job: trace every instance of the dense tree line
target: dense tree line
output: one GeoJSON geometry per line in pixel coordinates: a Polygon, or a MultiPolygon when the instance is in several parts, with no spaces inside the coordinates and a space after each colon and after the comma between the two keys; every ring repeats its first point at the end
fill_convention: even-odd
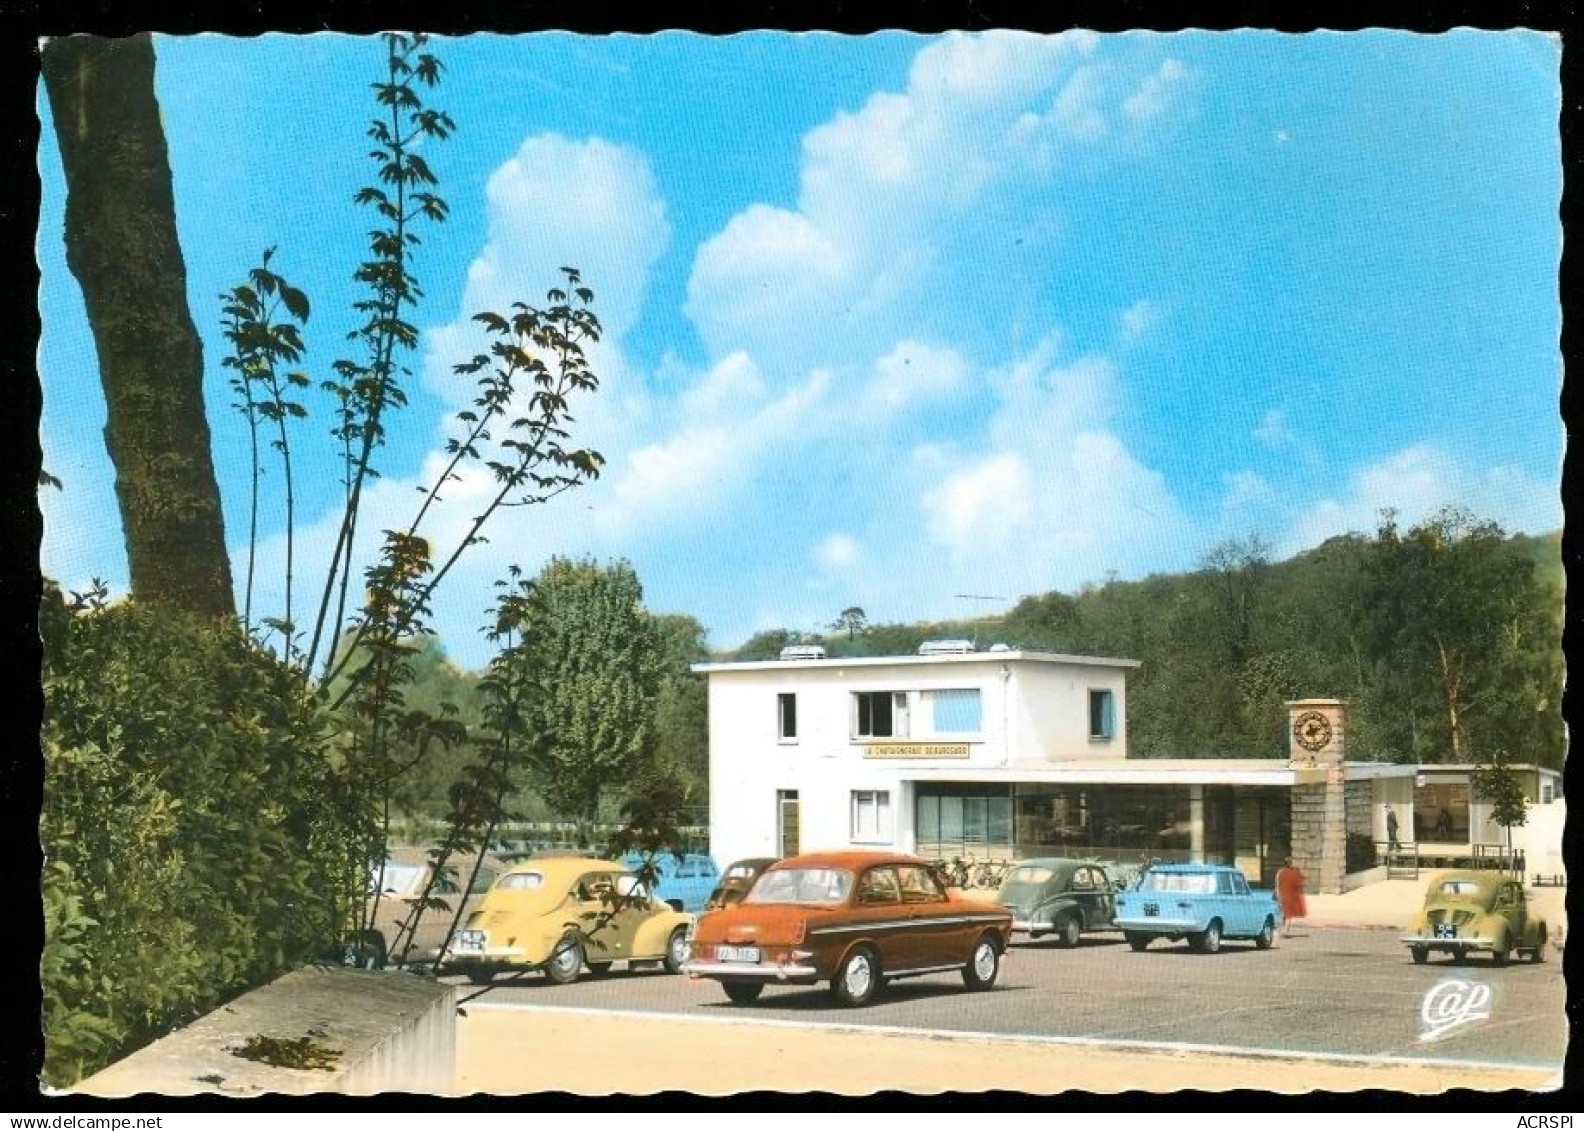
{"type": "Polygon", "coordinates": [[[1129,753],[1139,757],[1285,756],[1285,699],[1338,696],[1351,701],[1350,752],[1354,757],[1387,761],[1468,762],[1502,749],[1515,760],[1560,767],[1565,745],[1562,717],[1562,575],[1559,534],[1508,536],[1495,524],[1450,507],[1405,532],[1388,511],[1373,535],[1347,534],[1278,562],[1257,537],[1224,542],[1207,553],[1197,570],[1024,597],[1002,618],[868,626],[859,632],[803,633],[780,629],[758,634],[730,655],[739,659],[770,659],[787,643],[821,642],[832,656],[908,654],[927,639],[960,638],[1048,651],[1128,657],[1144,662],[1128,684],[1129,753]]]}

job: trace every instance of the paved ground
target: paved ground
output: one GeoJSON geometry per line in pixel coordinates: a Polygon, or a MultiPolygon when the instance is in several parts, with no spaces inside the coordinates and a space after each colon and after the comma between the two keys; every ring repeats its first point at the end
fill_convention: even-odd
{"type": "Polygon", "coordinates": [[[1443,958],[1415,967],[1392,931],[1314,928],[1260,953],[1249,944],[1228,943],[1218,956],[1192,954],[1184,944],[1157,943],[1135,954],[1117,936],[1093,935],[1071,952],[1043,942],[1015,944],[995,991],[967,994],[955,973],[898,982],[868,1009],[834,1009],[822,988],[772,987],[751,1007],[730,1006],[717,984],[654,972],[622,973],[556,988],[537,974],[501,976],[486,990],[462,984],[462,1002],[748,1020],[851,1026],[1095,1042],[1104,1047],[1210,1046],[1218,1049],[1463,1060],[1548,1069],[1559,1068],[1566,1050],[1565,985],[1555,951],[1540,965],[1520,963],[1497,969],[1479,957],[1460,967],[1443,958]],[[1450,977],[1490,986],[1490,1016],[1432,1042],[1420,1042],[1422,1001],[1432,986],[1450,977]]]}

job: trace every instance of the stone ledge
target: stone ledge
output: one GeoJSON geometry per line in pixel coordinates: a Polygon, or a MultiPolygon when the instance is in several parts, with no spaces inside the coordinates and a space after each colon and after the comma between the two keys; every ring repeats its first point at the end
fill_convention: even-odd
{"type": "Polygon", "coordinates": [[[455,1076],[456,988],[402,971],[370,972],[326,966],[301,968],[243,996],[78,1083],[72,1091],[98,1096],[217,1094],[242,1097],[271,1093],[298,1094],[327,1091],[360,1094],[388,1091],[443,1093],[451,1091],[455,1076]],[[338,1050],[329,1069],[287,1067],[240,1057],[232,1053],[257,1037],[294,1041],[308,1038],[315,1050],[338,1050]]]}

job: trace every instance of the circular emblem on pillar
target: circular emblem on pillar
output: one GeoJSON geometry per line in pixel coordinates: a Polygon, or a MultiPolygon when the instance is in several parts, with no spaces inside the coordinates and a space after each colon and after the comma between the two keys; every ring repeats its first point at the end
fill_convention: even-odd
{"type": "Polygon", "coordinates": [[[1298,744],[1307,751],[1317,752],[1325,748],[1332,741],[1333,731],[1331,723],[1322,712],[1310,710],[1298,715],[1293,724],[1293,734],[1298,744]]]}

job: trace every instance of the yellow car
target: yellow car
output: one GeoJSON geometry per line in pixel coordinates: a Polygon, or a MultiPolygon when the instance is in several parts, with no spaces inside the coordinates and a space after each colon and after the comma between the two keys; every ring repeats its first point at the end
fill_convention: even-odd
{"type": "Polygon", "coordinates": [[[451,969],[465,974],[476,984],[487,984],[497,972],[512,969],[541,969],[554,984],[575,982],[585,964],[594,976],[606,973],[614,962],[663,963],[668,972],[679,973],[688,957],[688,934],[693,918],[649,897],[634,874],[618,863],[571,856],[525,860],[501,875],[449,947],[446,958],[451,969]]]}

